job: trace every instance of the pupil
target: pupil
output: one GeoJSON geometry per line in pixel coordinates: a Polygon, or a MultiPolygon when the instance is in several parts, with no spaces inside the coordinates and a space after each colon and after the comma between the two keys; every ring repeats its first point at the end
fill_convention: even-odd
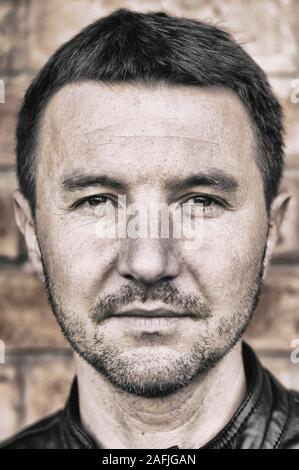
{"type": "Polygon", "coordinates": [[[205,206],[209,206],[211,203],[212,202],[208,199],[202,196],[196,196],[195,199],[195,201],[204,205],[205,206]]]}
{"type": "Polygon", "coordinates": [[[96,197],[94,198],[93,198],[89,200],[89,204],[92,206],[95,206],[101,203],[101,202],[105,202],[103,201],[103,197],[96,197]]]}

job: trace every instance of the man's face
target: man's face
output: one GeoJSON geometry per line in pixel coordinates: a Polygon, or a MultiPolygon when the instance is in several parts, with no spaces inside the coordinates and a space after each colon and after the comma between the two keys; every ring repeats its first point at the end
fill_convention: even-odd
{"type": "Polygon", "coordinates": [[[62,329],[75,350],[118,388],[143,396],[164,396],[186,385],[193,379],[216,364],[236,344],[247,325],[259,297],[268,227],[262,178],[255,159],[250,120],[244,107],[236,95],[225,89],[190,87],[150,88],[125,84],[109,86],[88,82],[62,88],[52,99],[45,112],[37,161],[36,197],[36,230],[51,304],[62,329]],[[119,194],[125,195],[127,204],[137,203],[149,209],[152,204],[166,203],[173,214],[181,210],[183,202],[194,206],[203,203],[202,222],[203,239],[186,244],[184,238],[100,237],[98,228],[111,224],[119,194]],[[161,311],[166,309],[172,320],[131,317],[132,311],[161,311]]]}

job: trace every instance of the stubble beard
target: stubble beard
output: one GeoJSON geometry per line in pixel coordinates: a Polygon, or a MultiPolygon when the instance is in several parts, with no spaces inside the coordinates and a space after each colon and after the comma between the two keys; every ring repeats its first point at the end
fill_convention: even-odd
{"type": "Polygon", "coordinates": [[[121,351],[117,345],[105,340],[105,335],[97,327],[92,338],[87,334],[84,321],[73,315],[63,310],[56,294],[55,284],[50,277],[43,258],[44,281],[48,296],[48,300],[62,332],[74,351],[79,355],[100,374],[104,376],[111,384],[125,392],[148,398],[161,398],[172,394],[176,391],[188,385],[195,379],[205,375],[221,361],[236,345],[240,341],[250,322],[261,295],[266,249],[265,245],[258,273],[255,281],[241,300],[235,314],[228,320],[224,318],[221,325],[218,329],[219,344],[206,335],[201,335],[188,352],[181,352],[161,346],[146,346],[130,351],[121,351]]]}

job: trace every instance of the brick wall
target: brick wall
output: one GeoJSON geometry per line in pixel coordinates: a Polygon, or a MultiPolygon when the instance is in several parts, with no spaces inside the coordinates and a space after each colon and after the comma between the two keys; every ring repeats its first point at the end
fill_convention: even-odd
{"type": "Polygon", "coordinates": [[[299,109],[294,80],[299,78],[299,29],[296,22],[299,17],[299,2],[295,0],[252,0],[248,2],[241,0],[166,0],[162,1],[72,0],[65,2],[58,0],[0,0],[0,42],[2,50],[0,56],[0,77],[5,85],[5,102],[0,105],[0,337],[6,344],[6,363],[0,366],[0,439],[60,406],[64,402],[73,373],[73,367],[71,354],[50,312],[42,286],[34,276],[27,261],[23,243],[14,224],[11,195],[16,185],[15,171],[14,138],[15,115],[22,95],[30,80],[56,48],[85,25],[119,7],[128,7],[144,11],[160,9],[171,13],[211,20],[231,30],[263,68],[268,72],[271,82],[285,109],[287,121],[287,169],[285,175],[285,184],[289,186],[294,194],[276,253],[264,288],[264,292],[254,320],[247,335],[248,341],[255,347],[264,363],[288,386],[299,389],[299,366],[290,362],[291,341],[299,336],[299,109]]]}

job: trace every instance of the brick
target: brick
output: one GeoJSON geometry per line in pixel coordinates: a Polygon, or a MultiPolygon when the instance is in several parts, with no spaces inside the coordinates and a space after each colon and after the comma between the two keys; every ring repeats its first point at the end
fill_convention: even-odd
{"type": "MultiPolygon", "coordinates": [[[[0,118],[0,170],[2,166],[12,165],[15,163],[14,140],[16,118],[14,114],[0,108],[0,113],[1,111],[0,118]]],[[[1,108],[5,105],[0,104],[1,108]]]]}
{"type": "Polygon", "coordinates": [[[290,344],[293,339],[299,338],[299,266],[271,266],[264,284],[263,293],[261,299],[250,326],[245,336],[257,350],[290,351],[290,344]]]}
{"type": "Polygon", "coordinates": [[[273,90],[280,102],[283,108],[285,116],[286,138],[286,147],[287,165],[290,167],[294,167],[299,168],[299,90],[299,73],[298,78],[294,80],[294,75],[285,78],[277,77],[270,77],[270,82],[273,88],[273,90]]]}
{"type": "MultiPolygon", "coordinates": [[[[0,389],[1,393],[0,410],[1,419],[0,426],[0,439],[4,439],[12,434],[64,406],[66,400],[69,392],[69,388],[74,374],[74,366],[71,357],[46,355],[22,357],[22,369],[25,376],[25,384],[26,390],[22,397],[20,397],[20,387],[18,383],[15,365],[6,365],[0,367],[0,389]],[[25,411],[23,419],[19,419],[19,409],[20,399],[24,402],[25,411]]],[[[272,355],[260,353],[258,355],[264,367],[271,371],[278,380],[288,388],[299,390],[299,365],[292,364],[289,355],[272,355]]]]}
{"type": "Polygon", "coordinates": [[[5,364],[0,364],[0,414],[1,418],[0,423],[0,440],[3,440],[17,431],[17,430],[21,424],[19,417],[20,393],[17,376],[16,369],[13,365],[5,364]]]}
{"type": "Polygon", "coordinates": [[[286,153],[289,157],[289,161],[291,156],[293,162],[289,163],[295,164],[299,169],[299,160],[298,156],[299,152],[299,101],[298,104],[287,102],[285,103],[284,110],[286,118],[286,153]]]}
{"type": "Polygon", "coordinates": [[[290,153],[286,155],[286,163],[287,167],[292,168],[299,168],[299,153],[290,153]]]}
{"type": "MultiPolygon", "coordinates": [[[[294,81],[299,79],[298,45],[299,41],[298,25],[299,3],[295,0],[273,0],[245,2],[241,0],[210,0],[166,0],[158,3],[153,0],[135,1],[107,0],[82,0],[41,2],[37,0],[2,0],[0,4],[0,42],[1,46],[0,67],[5,86],[5,103],[0,103],[0,256],[14,260],[19,256],[21,241],[14,222],[11,195],[16,182],[12,169],[15,165],[14,142],[16,116],[22,96],[32,77],[59,45],[70,38],[84,26],[117,8],[126,7],[141,11],[153,11],[161,9],[172,14],[209,20],[231,31],[269,75],[275,92],[281,101],[286,117],[286,141],[287,167],[283,184],[294,193],[274,257],[277,264],[271,267],[264,288],[261,300],[249,329],[245,337],[258,353],[263,363],[286,387],[299,389],[299,366],[290,362],[291,341],[299,336],[299,266],[295,264],[299,259],[299,105],[294,98],[294,81]]],[[[43,286],[33,275],[29,264],[19,267],[0,265],[0,339],[5,340],[8,353],[8,362],[0,367],[0,440],[28,424],[64,405],[74,371],[70,350],[59,329],[48,304],[43,286]]]]}
{"type": "Polygon", "coordinates": [[[286,162],[288,167],[295,167],[299,168],[299,114],[299,73],[298,75],[298,79],[294,79],[294,75],[285,78],[277,77],[269,77],[274,92],[281,104],[283,108],[285,116],[286,138],[285,137],[286,147],[286,154],[287,158],[286,162]]]}
{"type": "Polygon", "coordinates": [[[27,362],[26,385],[26,406],[25,425],[29,424],[51,413],[64,406],[74,374],[74,369],[72,357],[51,357],[49,354],[46,358],[33,359],[27,362]]]}
{"type": "Polygon", "coordinates": [[[29,65],[32,70],[37,70],[45,63],[48,58],[56,49],[56,48],[69,39],[85,26],[100,17],[106,14],[108,7],[107,2],[96,2],[93,0],[74,0],[71,2],[62,2],[58,0],[51,0],[51,2],[41,2],[34,0],[31,4],[28,20],[29,24],[29,65]]]}
{"type": "Polygon", "coordinates": [[[153,1],[136,1],[132,2],[114,1],[75,0],[63,3],[58,0],[42,3],[36,0],[31,3],[29,18],[29,61],[31,69],[36,69],[40,67],[57,47],[78,32],[82,27],[120,7],[141,11],[148,11],[163,10],[171,14],[188,16],[194,18],[211,21],[231,31],[237,38],[268,72],[275,73],[282,71],[293,73],[296,68],[296,56],[297,52],[295,31],[289,21],[292,16],[291,6],[287,3],[276,0],[261,2],[257,0],[252,0],[249,5],[241,0],[232,0],[224,2],[217,0],[206,2],[206,0],[165,0],[162,6],[153,1]]]}
{"type": "Polygon", "coordinates": [[[11,172],[0,172],[0,256],[11,258],[15,258],[19,255],[20,241],[20,236],[15,221],[13,207],[13,200],[12,195],[17,185],[15,173],[10,171],[11,172]]]}
{"type": "MultiPolygon", "coordinates": [[[[0,388],[1,392],[0,411],[1,416],[0,433],[0,438],[3,439],[20,429],[54,412],[64,406],[74,374],[74,367],[72,358],[64,356],[39,355],[23,357],[22,367],[25,378],[25,384],[26,390],[23,396],[25,410],[24,417],[21,421],[18,417],[19,397],[19,388],[14,367],[5,365],[5,367],[0,368],[0,388]]],[[[285,387],[299,390],[299,365],[291,362],[289,355],[273,355],[262,353],[257,354],[263,364],[285,387]]]]}
{"type": "MultiPolygon", "coordinates": [[[[67,347],[47,303],[45,293],[41,284],[31,273],[13,268],[3,268],[0,272],[0,335],[9,348],[44,347],[52,348],[59,347],[67,347]]],[[[290,342],[295,338],[299,337],[299,266],[272,266],[264,283],[263,294],[253,320],[248,331],[247,336],[258,349],[288,350],[290,342]]]]}
{"type": "Polygon", "coordinates": [[[27,36],[26,32],[27,20],[27,0],[1,0],[0,7],[0,22],[1,26],[0,31],[1,52],[0,57],[0,70],[5,71],[12,71],[16,72],[24,69],[27,65],[27,53],[26,40],[27,36]]]}
{"type": "Polygon", "coordinates": [[[68,347],[60,330],[48,305],[45,291],[40,281],[28,270],[24,268],[3,267],[0,271],[0,338],[5,341],[8,348],[37,348],[41,347],[46,348],[64,348],[68,347]]]}
{"type": "Polygon", "coordinates": [[[178,14],[209,21],[226,29],[232,33],[238,42],[242,44],[249,53],[267,73],[295,73],[297,64],[297,46],[296,27],[291,21],[294,13],[292,2],[282,2],[278,0],[269,0],[262,2],[258,0],[253,0],[249,3],[242,0],[231,0],[225,1],[215,0],[208,2],[204,0],[168,0],[162,4],[167,12],[178,14]]]}
{"type": "Polygon", "coordinates": [[[20,104],[26,89],[30,82],[32,75],[28,74],[22,74],[15,77],[3,76],[0,78],[3,80],[5,93],[5,102],[0,104],[0,170],[2,166],[15,166],[15,138],[16,116],[20,106],[20,104]]]}
{"type": "Polygon", "coordinates": [[[286,137],[286,166],[284,179],[281,187],[290,191],[293,197],[290,202],[286,217],[281,229],[281,235],[275,253],[275,260],[293,261],[295,259],[299,260],[299,137],[299,129],[298,125],[299,121],[299,103],[292,102],[293,78],[274,78],[272,76],[270,81],[274,91],[281,103],[283,107],[285,115],[286,137]]]}
{"type": "Polygon", "coordinates": [[[262,363],[283,385],[289,389],[299,390],[299,364],[294,364],[292,363],[289,355],[282,356],[259,354],[262,363]]]}

